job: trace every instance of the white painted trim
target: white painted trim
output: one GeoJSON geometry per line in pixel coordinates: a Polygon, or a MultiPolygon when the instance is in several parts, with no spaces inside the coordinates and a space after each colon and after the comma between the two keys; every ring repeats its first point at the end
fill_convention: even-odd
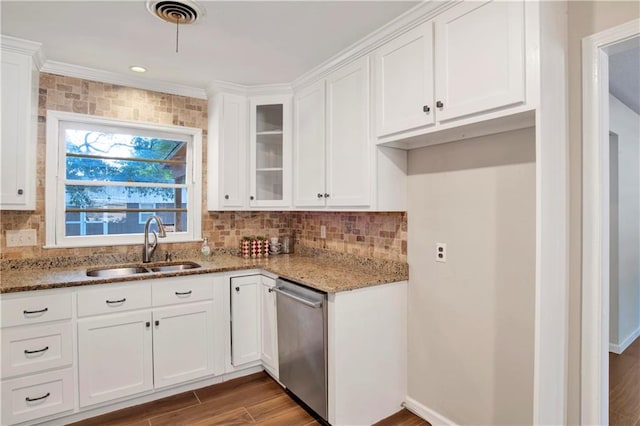
{"type": "Polygon", "coordinates": [[[550,2],[535,2],[539,12],[540,29],[539,72],[539,107],[536,113],[536,258],[534,370],[533,424],[566,424],[568,328],[569,256],[569,189],[568,128],[568,88],[567,1],[550,2]]]}
{"type": "Polygon", "coordinates": [[[47,60],[39,71],[43,72],[112,84],[164,93],[201,99],[207,99],[207,95],[204,89],[174,83],[151,80],[141,76],[128,75],[109,71],[100,70],[92,68],[55,61],[47,60]]]}
{"type": "Polygon", "coordinates": [[[223,93],[234,94],[244,96],[268,96],[293,95],[293,90],[291,84],[287,83],[283,83],[259,85],[244,85],[231,82],[216,80],[207,89],[207,93],[209,97],[213,97],[216,93],[223,93]]]}
{"type": "Polygon", "coordinates": [[[371,33],[297,78],[292,83],[294,90],[312,83],[328,75],[347,64],[369,54],[379,47],[396,37],[427,21],[443,11],[455,5],[458,1],[427,1],[419,4],[371,33]]]}
{"type": "Polygon", "coordinates": [[[0,43],[3,50],[10,51],[31,56],[38,70],[41,68],[44,62],[44,58],[42,50],[42,43],[26,40],[4,35],[0,35],[0,43]]]}
{"type": "Polygon", "coordinates": [[[187,127],[118,119],[66,112],[49,110],[47,114],[46,125],[46,151],[45,204],[46,242],[45,248],[61,248],[103,246],[107,243],[111,245],[135,245],[140,244],[140,234],[134,234],[88,237],[65,237],[62,230],[65,226],[63,210],[65,206],[57,197],[64,191],[64,179],[58,179],[64,157],[64,144],[59,142],[60,122],[78,122],[109,127],[141,129],[190,137],[192,142],[188,144],[187,157],[191,159],[189,172],[191,177],[191,181],[188,196],[188,232],[181,232],[167,235],[163,242],[168,243],[200,241],[202,233],[201,217],[202,205],[202,129],[187,127]]]}
{"type": "Polygon", "coordinates": [[[634,331],[622,342],[618,344],[614,343],[609,343],[609,352],[612,352],[616,354],[622,354],[640,335],[640,327],[634,331]]]}
{"type": "Polygon", "coordinates": [[[607,55],[604,50],[607,46],[640,35],[640,20],[636,19],[626,23],[592,35],[582,40],[583,110],[583,166],[582,185],[583,191],[582,214],[582,325],[581,372],[581,425],[608,424],[608,353],[609,327],[609,261],[608,150],[609,119],[608,114],[608,68],[607,55]]]}
{"type": "Polygon", "coordinates": [[[404,405],[405,408],[411,412],[427,421],[434,426],[457,426],[456,423],[439,413],[427,407],[420,403],[416,400],[407,396],[404,405]]]}

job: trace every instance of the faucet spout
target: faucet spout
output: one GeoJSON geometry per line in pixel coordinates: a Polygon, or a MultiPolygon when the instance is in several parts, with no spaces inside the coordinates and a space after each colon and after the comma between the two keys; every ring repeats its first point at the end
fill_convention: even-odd
{"type": "Polygon", "coordinates": [[[150,262],[152,256],[158,244],[158,238],[166,238],[166,233],[163,224],[159,216],[155,215],[151,215],[147,220],[144,227],[144,240],[142,262],[146,263],[150,262]],[[153,243],[150,243],[149,238],[149,230],[151,222],[155,220],[158,228],[158,234],[156,231],[152,231],[153,237],[153,243]]]}

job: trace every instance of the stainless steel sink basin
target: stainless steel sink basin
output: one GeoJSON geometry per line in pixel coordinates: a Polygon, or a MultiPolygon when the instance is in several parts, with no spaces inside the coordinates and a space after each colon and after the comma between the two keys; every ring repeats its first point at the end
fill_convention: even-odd
{"type": "Polygon", "coordinates": [[[131,267],[117,267],[109,268],[111,267],[97,269],[87,270],[87,276],[94,277],[118,277],[138,274],[147,273],[151,272],[147,268],[138,266],[131,267]]]}
{"type": "Polygon", "coordinates": [[[170,272],[187,270],[192,269],[199,268],[202,266],[193,262],[176,262],[172,263],[158,265],[149,266],[149,270],[153,272],[170,272]]]}
{"type": "Polygon", "coordinates": [[[202,266],[194,262],[184,261],[182,262],[158,263],[126,266],[108,267],[99,268],[87,270],[86,275],[92,277],[100,277],[105,278],[126,276],[156,272],[176,272],[198,268],[202,266]]]}

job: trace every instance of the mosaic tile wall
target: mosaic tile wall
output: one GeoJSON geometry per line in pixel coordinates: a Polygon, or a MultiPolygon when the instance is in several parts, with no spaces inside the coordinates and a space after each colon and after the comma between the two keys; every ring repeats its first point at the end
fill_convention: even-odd
{"type": "MultiPolygon", "coordinates": [[[[5,259],[68,256],[85,256],[99,254],[134,254],[140,251],[140,246],[113,246],[66,249],[42,249],[45,241],[44,190],[46,110],[55,110],[89,114],[99,116],[164,124],[181,125],[203,129],[203,158],[206,159],[207,101],[198,99],[143,90],[45,73],[41,73],[38,115],[37,178],[36,210],[32,212],[10,211],[0,211],[0,258],[5,259]],[[38,245],[27,247],[6,247],[5,230],[37,229],[38,245]]],[[[309,212],[205,212],[203,214],[203,234],[209,237],[211,246],[217,248],[229,247],[236,248],[243,236],[265,235],[270,236],[295,234],[297,243],[302,247],[319,248],[384,259],[406,261],[406,237],[407,221],[405,213],[335,213],[309,212]],[[320,240],[319,227],[323,224],[327,226],[327,240],[320,240]]],[[[200,243],[183,243],[179,244],[164,244],[164,250],[180,250],[198,247],[200,243]]],[[[203,205],[206,205],[206,162],[203,160],[203,205]]]]}
{"type": "Polygon", "coordinates": [[[295,234],[296,244],[311,248],[320,248],[362,256],[406,262],[407,248],[407,215],[403,212],[386,212],[376,213],[354,212],[293,212],[292,217],[292,230],[295,234]],[[320,239],[320,225],[326,225],[326,239],[320,239]]]}

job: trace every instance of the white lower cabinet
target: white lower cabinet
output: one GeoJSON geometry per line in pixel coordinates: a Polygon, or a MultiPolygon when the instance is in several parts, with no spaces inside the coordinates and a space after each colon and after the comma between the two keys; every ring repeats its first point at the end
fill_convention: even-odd
{"type": "Polygon", "coordinates": [[[4,381],[2,383],[2,395],[1,399],[2,407],[2,426],[24,422],[70,410],[74,408],[74,391],[73,368],[66,368],[4,381]]]}
{"type": "Polygon", "coordinates": [[[279,374],[278,353],[277,322],[276,294],[273,290],[276,284],[274,279],[262,275],[261,292],[261,320],[262,324],[261,345],[261,358],[263,366],[273,375],[278,378],[279,374]]]}
{"type": "Polygon", "coordinates": [[[153,389],[153,355],[151,322],[152,316],[149,310],[134,312],[106,315],[78,320],[79,384],[80,406],[82,407],[136,394],[153,389]]]}
{"type": "Polygon", "coordinates": [[[231,353],[231,362],[234,367],[261,359],[261,324],[260,317],[261,285],[261,275],[251,275],[231,278],[231,353]]]}
{"type": "Polygon", "coordinates": [[[47,294],[40,292],[16,296],[10,295],[3,297],[0,304],[2,317],[0,333],[2,345],[0,377],[2,378],[1,393],[1,424],[6,425],[19,423],[72,410],[74,405],[73,344],[71,294],[66,291],[52,291],[47,294]]]}
{"type": "Polygon", "coordinates": [[[214,348],[213,339],[213,309],[211,301],[154,309],[153,314],[154,325],[153,338],[154,360],[154,387],[159,388],[213,374],[213,352],[214,348]]]}
{"type": "Polygon", "coordinates": [[[80,406],[84,407],[173,385],[214,374],[214,346],[213,293],[212,284],[206,276],[191,276],[178,278],[166,278],[117,287],[112,285],[83,291],[78,297],[78,301],[92,307],[93,312],[84,308],[78,310],[86,315],[127,305],[142,309],[78,319],[79,388],[80,406]]]}

